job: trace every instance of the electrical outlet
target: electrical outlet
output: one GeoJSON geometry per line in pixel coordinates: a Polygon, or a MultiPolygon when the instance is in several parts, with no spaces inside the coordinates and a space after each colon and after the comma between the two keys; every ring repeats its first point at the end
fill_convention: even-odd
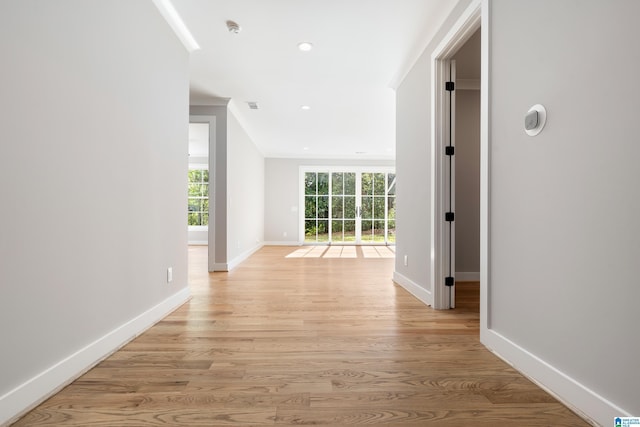
{"type": "Polygon", "coordinates": [[[167,268],[167,283],[168,283],[172,282],[173,278],[173,276],[172,267],[168,267],[170,268],[167,268]]]}
{"type": "Polygon", "coordinates": [[[408,266],[408,255],[404,255],[404,266],[408,266]]]}

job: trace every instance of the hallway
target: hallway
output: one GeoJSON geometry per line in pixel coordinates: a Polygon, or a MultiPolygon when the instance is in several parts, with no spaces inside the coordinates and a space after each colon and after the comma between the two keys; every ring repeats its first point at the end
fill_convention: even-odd
{"type": "Polygon", "coordinates": [[[206,246],[189,247],[189,277],[193,299],[20,420],[16,426],[51,425],[131,426],[148,425],[194,426],[328,425],[371,424],[390,426],[587,426],[585,422],[486,350],[478,341],[478,283],[458,284],[458,308],[450,311],[433,311],[391,281],[393,258],[353,258],[287,257],[296,247],[265,247],[230,273],[206,273],[206,246]]]}

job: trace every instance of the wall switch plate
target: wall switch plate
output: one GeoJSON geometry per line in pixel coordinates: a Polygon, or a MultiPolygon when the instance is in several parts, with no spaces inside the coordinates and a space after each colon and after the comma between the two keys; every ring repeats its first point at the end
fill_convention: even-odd
{"type": "Polygon", "coordinates": [[[173,278],[172,267],[168,267],[170,268],[167,268],[167,283],[168,283],[172,282],[173,278]]]}

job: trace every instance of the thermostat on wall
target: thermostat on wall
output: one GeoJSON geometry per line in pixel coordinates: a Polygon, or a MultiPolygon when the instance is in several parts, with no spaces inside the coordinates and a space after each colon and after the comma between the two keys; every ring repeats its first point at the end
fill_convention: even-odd
{"type": "Polygon", "coordinates": [[[541,132],[544,127],[546,123],[546,110],[544,106],[540,104],[537,104],[531,107],[525,116],[524,124],[525,126],[525,132],[530,136],[535,136],[541,132]]]}

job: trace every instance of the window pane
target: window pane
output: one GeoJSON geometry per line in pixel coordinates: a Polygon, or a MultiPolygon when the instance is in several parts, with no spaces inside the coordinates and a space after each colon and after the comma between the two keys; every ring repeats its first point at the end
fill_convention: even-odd
{"type": "Polygon", "coordinates": [[[316,233],[317,229],[316,224],[316,220],[309,220],[305,221],[305,241],[316,241],[316,233]]]}
{"type": "Polygon", "coordinates": [[[374,218],[379,219],[384,219],[385,217],[385,199],[386,198],[377,196],[373,198],[374,200],[374,218]]]}
{"type": "Polygon", "coordinates": [[[356,193],[356,187],[355,183],[356,179],[356,174],[354,173],[345,173],[344,176],[344,194],[347,195],[355,195],[356,193]]]}
{"type": "Polygon", "coordinates": [[[305,174],[305,194],[309,195],[316,194],[317,174],[314,172],[308,172],[306,173],[305,174]]]}
{"type": "Polygon", "coordinates": [[[318,236],[317,241],[320,242],[326,242],[329,240],[328,229],[328,220],[318,220],[318,236]]]}
{"type": "Polygon", "coordinates": [[[201,217],[202,219],[202,224],[200,225],[207,226],[208,224],[208,217],[209,217],[208,213],[203,213],[201,217]]]}
{"type": "Polygon", "coordinates": [[[355,218],[356,214],[355,211],[356,201],[355,203],[356,199],[357,198],[348,196],[344,198],[344,218],[355,218]]]}
{"type": "Polygon", "coordinates": [[[329,174],[327,173],[318,173],[318,195],[328,195],[329,193],[329,174]]]}
{"type": "Polygon", "coordinates": [[[316,199],[318,199],[318,218],[328,218],[329,216],[328,202],[329,198],[328,196],[320,196],[316,199]]]}
{"type": "Polygon", "coordinates": [[[396,241],[395,234],[396,236],[395,229],[395,221],[388,221],[388,234],[387,241],[390,242],[396,242],[396,241]]]}
{"type": "Polygon", "coordinates": [[[369,173],[362,173],[361,179],[362,189],[361,187],[362,195],[371,195],[373,192],[373,174],[369,173]]]}
{"type": "Polygon", "coordinates": [[[343,218],[343,202],[344,198],[341,196],[333,196],[332,199],[332,218],[343,218]]]}
{"type": "Polygon", "coordinates": [[[374,229],[373,230],[373,240],[376,242],[383,242],[385,241],[384,230],[385,232],[384,224],[384,220],[380,221],[374,221],[373,224],[374,229]]]}
{"type": "Polygon", "coordinates": [[[191,196],[200,196],[201,191],[200,189],[200,185],[198,184],[189,184],[188,189],[188,195],[191,196]]]}
{"type": "Polygon", "coordinates": [[[372,228],[372,221],[368,220],[363,220],[361,224],[361,238],[363,242],[369,242],[369,243],[373,241],[372,228]]]}
{"type": "Polygon", "coordinates": [[[201,225],[201,214],[197,213],[189,213],[189,225],[196,226],[201,225]]]}
{"type": "Polygon", "coordinates": [[[367,197],[363,196],[362,199],[362,212],[361,217],[364,219],[368,219],[372,218],[373,210],[373,199],[372,195],[367,197]]]}
{"type": "Polygon", "coordinates": [[[387,201],[388,205],[387,210],[388,208],[388,220],[395,220],[396,216],[395,215],[396,210],[395,207],[395,196],[388,196],[387,201]]]}
{"type": "Polygon", "coordinates": [[[383,173],[375,173],[374,176],[373,182],[374,190],[374,194],[377,195],[385,195],[385,174],[383,173]]]}
{"type": "Polygon", "coordinates": [[[331,241],[334,242],[340,242],[344,241],[343,234],[343,221],[339,220],[336,220],[332,221],[332,234],[331,241]]]}
{"type": "Polygon", "coordinates": [[[201,196],[206,197],[208,197],[208,192],[209,188],[208,184],[204,183],[200,185],[200,188],[201,196]]]}
{"type": "Polygon", "coordinates": [[[344,240],[352,242],[355,241],[355,228],[356,230],[355,220],[345,220],[344,223],[344,233],[345,237],[344,240]]]}
{"type": "Polygon", "coordinates": [[[343,192],[343,190],[344,178],[343,173],[332,173],[332,194],[337,195],[345,194],[343,192]]]}
{"type": "Polygon", "coordinates": [[[202,181],[208,183],[209,181],[209,171],[205,169],[205,170],[202,171],[202,181]]]}
{"type": "Polygon", "coordinates": [[[191,212],[196,212],[201,211],[201,203],[200,199],[190,199],[192,198],[188,199],[188,211],[191,212]]]}
{"type": "Polygon", "coordinates": [[[191,169],[193,170],[189,170],[189,181],[198,183],[201,182],[202,178],[202,172],[201,170],[191,169]]]}
{"type": "Polygon", "coordinates": [[[389,188],[388,193],[388,194],[392,194],[395,195],[396,193],[396,188],[395,181],[396,177],[395,174],[391,173],[389,173],[388,176],[388,182],[387,184],[389,188]]]}
{"type": "Polygon", "coordinates": [[[317,212],[316,201],[316,197],[314,196],[305,196],[305,218],[316,218],[317,212]]]}

